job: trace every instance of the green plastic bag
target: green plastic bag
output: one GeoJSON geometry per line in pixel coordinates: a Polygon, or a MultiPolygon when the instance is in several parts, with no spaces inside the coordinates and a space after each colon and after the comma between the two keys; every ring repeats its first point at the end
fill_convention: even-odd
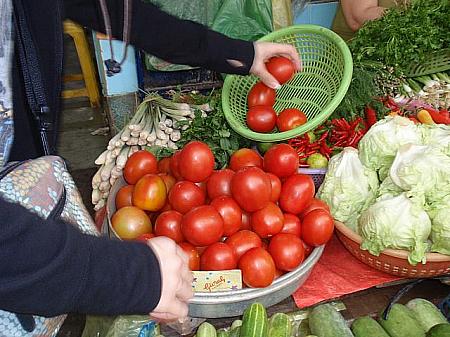
{"type": "MultiPolygon", "coordinates": [[[[230,37],[250,41],[254,41],[267,34],[273,31],[272,14],[272,0],[195,0],[197,1],[185,0],[170,1],[162,0],[145,0],[156,5],[166,12],[183,19],[194,21],[207,26],[214,30],[224,34],[230,37]]],[[[145,63],[148,70],[169,71],[175,71],[189,69],[192,67],[181,65],[174,65],[147,54],[145,58],[145,63]]]]}

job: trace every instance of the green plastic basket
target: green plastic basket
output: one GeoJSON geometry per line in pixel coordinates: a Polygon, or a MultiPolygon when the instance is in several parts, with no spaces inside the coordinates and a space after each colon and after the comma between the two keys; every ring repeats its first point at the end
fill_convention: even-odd
{"type": "Polygon", "coordinates": [[[222,103],[225,116],[231,127],[239,134],[250,139],[263,142],[270,142],[290,139],[314,129],[323,123],[334,111],[346,94],[351,81],[353,66],[351,54],[345,42],[336,34],[330,30],[320,26],[312,25],[296,25],[273,32],[260,39],[260,41],[270,41],[290,44],[296,47],[302,59],[303,71],[299,72],[288,82],[283,85],[277,92],[274,110],[278,113],[286,108],[298,108],[306,114],[308,122],[297,128],[285,132],[261,133],[255,132],[248,128],[246,123],[247,103],[247,95],[252,86],[257,82],[258,78],[252,75],[248,76],[228,75],[225,80],[222,95],[222,103]]]}

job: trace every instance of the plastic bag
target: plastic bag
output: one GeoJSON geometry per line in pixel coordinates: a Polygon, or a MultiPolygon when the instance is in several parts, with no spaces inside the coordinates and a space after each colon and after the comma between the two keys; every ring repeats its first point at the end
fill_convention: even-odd
{"type": "Polygon", "coordinates": [[[82,337],[156,337],[159,333],[159,325],[148,317],[150,316],[130,315],[126,316],[119,316],[115,317],[103,316],[86,316],[86,322],[82,337]]]}
{"type": "MultiPolygon", "coordinates": [[[[195,1],[185,0],[172,1],[156,0],[146,0],[156,5],[166,12],[183,19],[194,21],[207,26],[214,30],[231,37],[250,41],[254,41],[267,34],[273,30],[272,17],[272,0],[199,0],[195,1]]],[[[168,63],[150,55],[146,55],[145,59],[145,63],[148,70],[171,71],[183,70],[193,68],[185,65],[176,65],[168,63]]],[[[289,0],[273,0],[276,2],[285,2],[289,0]]]]}
{"type": "Polygon", "coordinates": [[[272,0],[273,23],[274,28],[275,30],[293,25],[293,13],[291,0],[272,0]]]}

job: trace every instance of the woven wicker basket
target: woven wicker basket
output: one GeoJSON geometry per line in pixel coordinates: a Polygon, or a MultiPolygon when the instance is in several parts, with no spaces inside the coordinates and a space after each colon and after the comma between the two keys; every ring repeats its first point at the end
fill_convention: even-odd
{"type": "Polygon", "coordinates": [[[413,278],[426,278],[444,275],[450,273],[450,256],[437,253],[427,253],[426,258],[426,264],[418,264],[415,266],[409,265],[407,258],[408,252],[404,250],[385,249],[379,256],[375,256],[364,250],[360,249],[360,245],[362,241],[361,237],[342,223],[336,220],[335,225],[337,236],[349,252],[359,260],[364,263],[383,272],[402,277],[413,278]]]}

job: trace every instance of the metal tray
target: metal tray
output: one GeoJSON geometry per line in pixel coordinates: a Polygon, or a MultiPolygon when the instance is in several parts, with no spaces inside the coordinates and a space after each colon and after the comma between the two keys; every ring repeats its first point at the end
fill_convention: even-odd
{"type": "MultiPolygon", "coordinates": [[[[255,302],[260,302],[266,307],[274,305],[282,301],[292,295],[307,279],[314,266],[320,258],[324,249],[324,245],[314,249],[309,256],[297,269],[285,274],[273,282],[269,287],[263,288],[245,288],[240,290],[205,293],[197,292],[191,300],[189,306],[189,316],[201,318],[213,318],[232,317],[241,315],[248,305],[255,302]]],[[[119,189],[126,184],[122,177],[116,181],[111,190],[107,203],[107,225],[103,227],[103,232],[113,238],[118,238],[111,225],[110,219],[112,215],[116,210],[115,206],[114,197],[119,189]]]]}

